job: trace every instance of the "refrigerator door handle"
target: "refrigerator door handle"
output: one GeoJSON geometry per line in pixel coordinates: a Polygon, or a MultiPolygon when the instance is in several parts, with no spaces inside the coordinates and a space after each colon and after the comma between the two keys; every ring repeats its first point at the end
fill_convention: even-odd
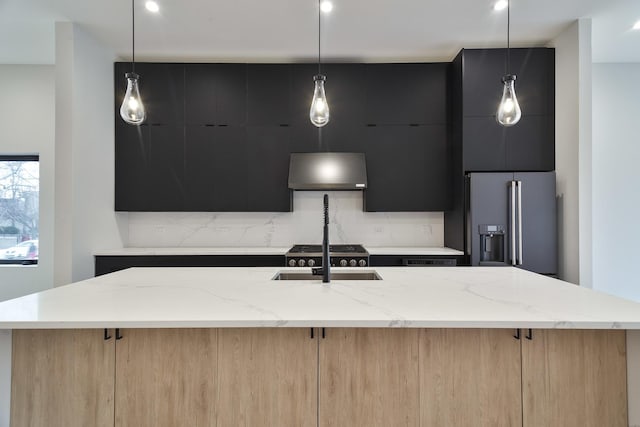
{"type": "Polygon", "coordinates": [[[517,201],[518,207],[517,205],[518,217],[518,251],[519,255],[518,260],[518,265],[523,265],[523,238],[522,227],[523,229],[522,222],[522,181],[517,181],[517,201]]]}
{"type": "Polygon", "coordinates": [[[510,181],[511,199],[510,213],[511,219],[510,229],[511,241],[511,265],[517,265],[516,250],[516,181],[510,181]]]}

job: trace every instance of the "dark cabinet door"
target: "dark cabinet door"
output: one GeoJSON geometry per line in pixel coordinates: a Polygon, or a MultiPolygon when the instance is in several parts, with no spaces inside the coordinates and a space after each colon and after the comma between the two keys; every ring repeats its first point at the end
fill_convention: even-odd
{"type": "Polygon", "coordinates": [[[464,168],[465,172],[482,171],[549,171],[554,169],[555,151],[552,118],[548,116],[523,116],[521,120],[517,125],[507,128],[500,126],[493,117],[465,117],[463,121],[464,155],[464,168]]]}
{"type": "MultiPolygon", "coordinates": [[[[463,50],[463,116],[484,116],[495,115],[502,96],[503,83],[501,79],[507,72],[507,49],[482,49],[478,50],[463,50]]],[[[519,103],[521,107],[523,115],[543,115],[553,113],[553,103],[549,98],[553,98],[555,80],[551,71],[555,67],[554,50],[545,48],[521,48],[511,50],[511,73],[516,74],[517,78],[515,85],[519,103]]]]}
{"type": "Polygon", "coordinates": [[[509,170],[518,171],[551,171],[555,169],[555,148],[552,122],[554,118],[547,116],[523,116],[521,120],[517,125],[507,129],[506,156],[506,165],[509,170]]]}
{"type": "Polygon", "coordinates": [[[248,168],[248,211],[281,212],[290,211],[290,196],[288,186],[288,178],[290,147],[290,128],[277,126],[248,126],[247,130],[248,168]]]}
{"type": "Polygon", "coordinates": [[[246,104],[246,82],[247,64],[186,64],[185,69],[185,108],[186,116],[185,120],[186,124],[203,125],[241,126],[245,124],[247,111],[246,104]]]}
{"type": "Polygon", "coordinates": [[[146,173],[148,182],[147,192],[148,202],[146,211],[181,211],[185,210],[186,189],[184,183],[184,126],[149,126],[149,145],[147,162],[148,168],[146,173]]]}
{"type": "Polygon", "coordinates": [[[243,127],[225,127],[187,126],[186,131],[185,154],[185,187],[187,192],[186,203],[187,211],[230,211],[239,212],[247,210],[247,154],[246,131],[243,127]]]}
{"type": "Polygon", "coordinates": [[[447,120],[447,95],[448,63],[436,63],[434,64],[371,64],[366,66],[366,91],[365,118],[366,124],[386,125],[401,124],[405,125],[416,124],[445,124],[447,120]]]}
{"type": "MultiPolygon", "coordinates": [[[[147,113],[146,123],[152,125],[175,125],[184,123],[184,64],[154,63],[136,63],[136,73],[140,75],[139,85],[141,98],[147,113]]],[[[126,81],[123,74],[122,78],[126,87],[126,81]]]]}
{"type": "Polygon", "coordinates": [[[447,152],[447,135],[446,126],[380,126],[367,128],[367,159],[368,187],[366,191],[366,211],[441,211],[448,208],[450,188],[449,179],[449,156],[447,152]]]}
{"type": "MultiPolygon", "coordinates": [[[[463,159],[464,171],[468,172],[477,171],[504,171],[509,170],[506,163],[505,153],[507,142],[507,134],[510,129],[504,128],[497,123],[495,117],[491,116],[485,116],[483,117],[464,117],[462,125],[463,129],[463,159]]],[[[520,126],[518,123],[514,128],[520,126]]]]}
{"type": "Polygon", "coordinates": [[[291,66],[284,64],[254,64],[247,67],[247,95],[248,99],[247,110],[248,126],[270,126],[287,125],[291,123],[291,66]]]}
{"type": "Polygon", "coordinates": [[[116,116],[115,172],[115,211],[145,211],[149,202],[148,194],[149,146],[149,126],[130,126],[116,116]]]}

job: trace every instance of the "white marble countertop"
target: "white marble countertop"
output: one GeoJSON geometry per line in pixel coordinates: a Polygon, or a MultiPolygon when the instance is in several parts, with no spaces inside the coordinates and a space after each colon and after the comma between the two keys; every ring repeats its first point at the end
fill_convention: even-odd
{"type": "Polygon", "coordinates": [[[370,255],[396,255],[419,256],[423,255],[426,256],[434,255],[443,256],[463,256],[465,252],[446,247],[365,247],[370,255]]]}
{"type": "Polygon", "coordinates": [[[95,253],[94,256],[160,256],[183,255],[284,255],[291,247],[164,247],[162,248],[124,248],[104,250],[95,253]]]}
{"type": "MultiPolygon", "coordinates": [[[[36,328],[249,327],[394,327],[537,328],[640,329],[640,304],[596,292],[547,277],[510,267],[456,267],[418,268],[387,267],[376,269],[383,281],[333,281],[327,285],[319,281],[274,281],[270,279],[279,271],[303,270],[307,269],[253,268],[133,268],[0,303],[0,329],[36,328]]],[[[355,270],[335,268],[331,271],[355,270]]]]}
{"type": "MultiPolygon", "coordinates": [[[[177,255],[284,255],[291,247],[166,247],[164,248],[124,248],[104,250],[95,253],[94,256],[154,256],[177,255]]],[[[448,256],[465,255],[462,251],[444,247],[372,247],[364,246],[371,255],[443,255],[448,256]]]]}

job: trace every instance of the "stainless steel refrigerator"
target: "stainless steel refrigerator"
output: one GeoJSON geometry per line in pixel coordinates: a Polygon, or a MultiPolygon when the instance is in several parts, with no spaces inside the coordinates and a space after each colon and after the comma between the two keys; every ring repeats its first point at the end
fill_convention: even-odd
{"type": "Polygon", "coordinates": [[[466,247],[472,265],[511,265],[542,274],[557,275],[557,230],[555,172],[510,172],[508,173],[469,173],[466,178],[467,207],[466,222],[466,247]]]}

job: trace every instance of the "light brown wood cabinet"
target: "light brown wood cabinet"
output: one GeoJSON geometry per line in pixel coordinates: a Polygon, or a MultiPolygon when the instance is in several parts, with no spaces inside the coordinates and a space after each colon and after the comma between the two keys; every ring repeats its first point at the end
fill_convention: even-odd
{"type": "Polygon", "coordinates": [[[625,331],[534,330],[532,339],[513,337],[514,330],[486,329],[437,329],[363,328],[327,329],[324,337],[317,328],[312,339],[309,328],[252,328],[244,329],[123,329],[121,340],[103,340],[103,330],[14,330],[11,418],[11,426],[177,426],[351,426],[508,426],[541,427],[593,426],[622,427],[627,425],[625,331]]]}
{"type": "Polygon", "coordinates": [[[532,339],[522,339],[522,369],[523,427],[628,427],[626,371],[626,339],[624,331],[598,330],[534,330],[532,339]]]}
{"type": "Polygon", "coordinates": [[[114,340],[104,341],[103,330],[13,330],[12,351],[11,427],[48,427],[55,426],[78,427],[94,426],[99,427],[112,427],[114,423],[114,366],[115,359],[114,340]]]}

